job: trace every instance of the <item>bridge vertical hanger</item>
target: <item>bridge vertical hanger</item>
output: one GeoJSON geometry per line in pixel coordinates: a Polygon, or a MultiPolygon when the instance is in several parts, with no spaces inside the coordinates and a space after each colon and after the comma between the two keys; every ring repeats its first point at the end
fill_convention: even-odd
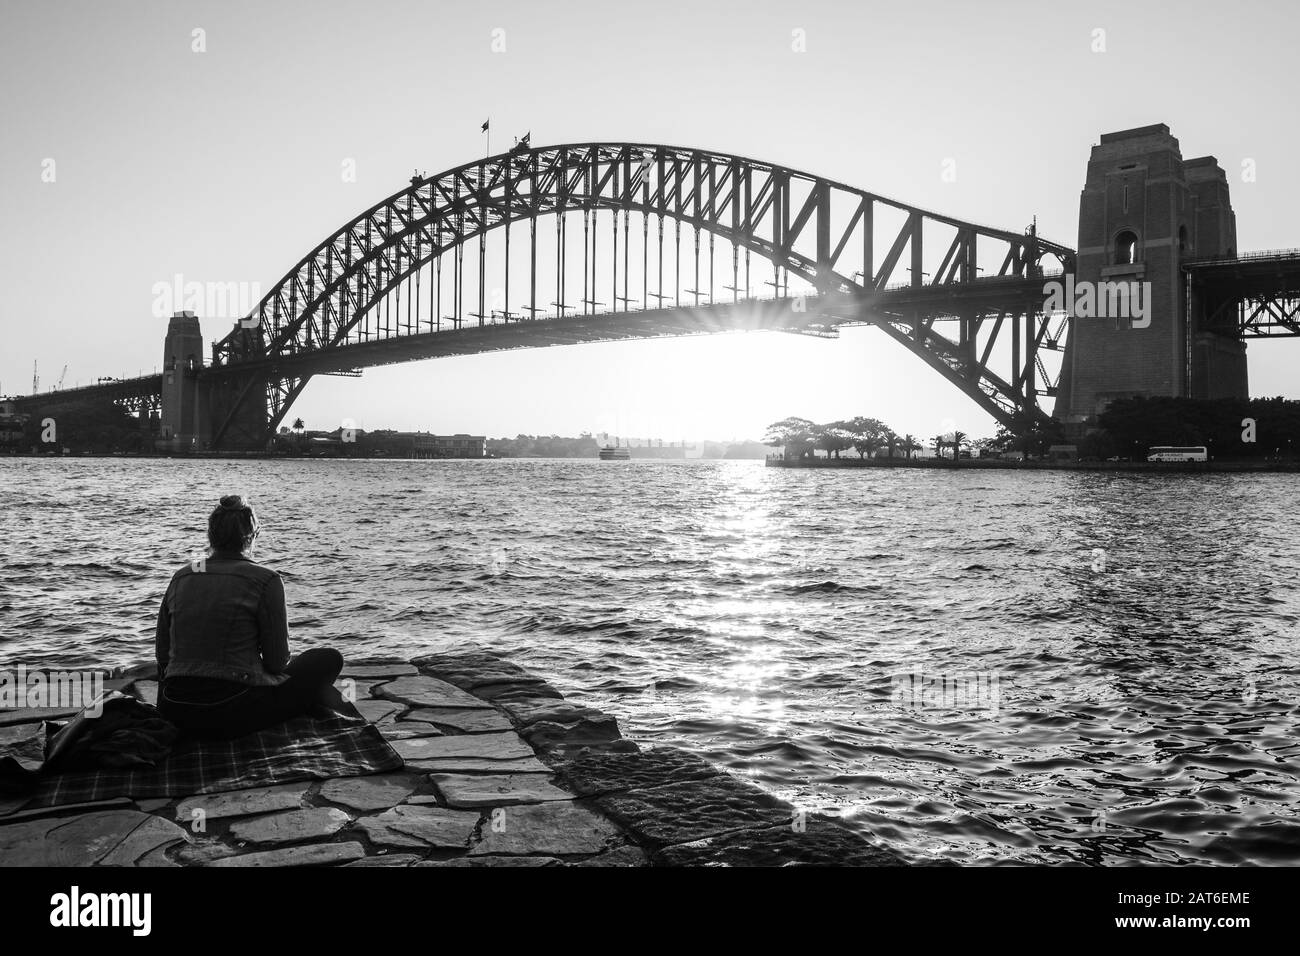
{"type": "Polygon", "coordinates": [[[485,304],[486,278],[486,237],[489,215],[487,207],[487,201],[486,168],[485,164],[480,164],[478,180],[479,204],[478,208],[479,224],[479,268],[478,323],[479,327],[483,326],[486,313],[485,304]]]}

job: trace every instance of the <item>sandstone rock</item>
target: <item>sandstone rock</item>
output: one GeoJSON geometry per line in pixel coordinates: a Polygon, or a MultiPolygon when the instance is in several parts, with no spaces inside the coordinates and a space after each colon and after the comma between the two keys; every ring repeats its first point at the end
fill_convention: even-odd
{"type": "Polygon", "coordinates": [[[504,760],[448,757],[424,760],[406,760],[407,769],[427,772],[458,773],[526,773],[549,774],[553,770],[535,757],[504,760]]]}
{"type": "Polygon", "coordinates": [[[501,705],[521,727],[540,721],[547,721],[559,723],[570,723],[585,720],[600,721],[611,717],[598,709],[560,699],[546,698],[521,698],[504,701],[501,705]]]}
{"type": "Polygon", "coordinates": [[[214,867],[278,867],[332,865],[358,859],[365,855],[363,848],[356,842],[313,844],[225,857],[207,864],[214,867]]]}
{"type": "Polygon", "coordinates": [[[620,831],[608,821],[586,809],[568,802],[548,802],[538,804],[496,808],[482,829],[482,839],[469,851],[472,856],[504,854],[509,855],[537,854],[555,856],[591,854],[601,852],[620,839],[620,831]]]}
{"type": "Polygon", "coordinates": [[[421,722],[404,721],[400,722],[386,722],[378,727],[381,734],[387,741],[404,740],[419,737],[428,737],[441,736],[442,732],[432,724],[421,722]]]}
{"type": "Polygon", "coordinates": [[[692,780],[601,796],[596,801],[598,807],[616,821],[630,830],[642,841],[660,845],[690,842],[734,830],[791,822],[791,808],[771,795],[751,785],[724,774],[703,780],[692,780]]]}
{"type": "Polygon", "coordinates": [[[163,849],[178,842],[188,842],[189,838],[185,831],[171,822],[156,816],[146,816],[143,821],[123,840],[99,861],[98,866],[129,866],[138,865],[138,861],[157,850],[163,849]]]}
{"type": "Polygon", "coordinates": [[[427,676],[399,678],[379,685],[375,690],[376,696],[422,707],[447,707],[471,709],[492,709],[490,704],[449,683],[427,676]]]}
{"type": "Polygon", "coordinates": [[[566,753],[583,748],[602,749],[622,739],[616,719],[604,716],[600,721],[584,719],[571,723],[562,724],[549,721],[537,721],[520,732],[537,751],[566,753]]]}
{"type": "Polygon", "coordinates": [[[213,819],[265,813],[302,807],[309,787],[309,783],[296,783],[281,786],[196,795],[185,799],[176,807],[175,818],[182,826],[189,826],[195,809],[201,809],[207,819],[213,819]]]}
{"type": "Polygon", "coordinates": [[[134,810],[123,809],[94,812],[68,817],[43,818],[0,826],[0,867],[37,866],[89,866],[104,858],[130,835],[139,825],[153,818],[134,810]]]}
{"type": "Polygon", "coordinates": [[[348,823],[350,818],[346,812],[337,808],[311,808],[292,810],[241,820],[231,825],[228,837],[238,842],[267,843],[291,843],[322,839],[331,836],[348,823]]]}
{"type": "Polygon", "coordinates": [[[433,773],[429,777],[450,807],[491,807],[574,799],[573,795],[551,784],[547,774],[510,774],[466,775],[433,773]]]}
{"type": "Polygon", "coordinates": [[[449,727],[464,733],[481,733],[507,731],[512,730],[512,724],[505,716],[494,710],[472,710],[441,708],[416,708],[407,713],[401,722],[423,722],[449,727]]]}
{"type": "Polygon", "coordinates": [[[122,666],[114,668],[111,673],[114,679],[123,679],[132,680],[136,679],[157,680],[158,675],[156,661],[144,661],[128,666],[122,666]]]}
{"type": "Polygon", "coordinates": [[[177,844],[167,844],[158,847],[137,860],[135,864],[136,868],[163,868],[178,867],[182,865],[169,858],[167,854],[170,847],[177,844]]]}
{"type": "Polygon", "coordinates": [[[534,757],[534,751],[514,732],[414,738],[392,741],[393,748],[404,760],[423,761],[450,758],[470,758],[482,760],[508,760],[534,757]]]}
{"type": "Polygon", "coordinates": [[[157,706],[159,683],[155,680],[136,679],[130,686],[131,688],[130,693],[134,696],[152,705],[157,706]]]}
{"type": "Polygon", "coordinates": [[[396,806],[408,797],[416,788],[417,779],[406,775],[374,775],[370,776],[329,779],[323,784],[319,794],[324,800],[346,806],[359,811],[381,810],[396,806]]]}
{"type": "Polygon", "coordinates": [[[196,843],[179,846],[175,854],[177,860],[184,864],[206,866],[217,860],[239,855],[242,851],[216,840],[204,838],[201,842],[196,839],[196,843]]]}
{"type": "Polygon", "coordinates": [[[0,754],[11,756],[23,767],[30,770],[37,770],[44,762],[45,741],[46,737],[42,723],[24,723],[0,728],[0,754]]]}
{"type": "Polygon", "coordinates": [[[481,817],[477,812],[468,812],[435,807],[402,805],[375,816],[359,818],[357,825],[375,845],[425,849],[432,847],[451,849],[465,849],[481,817]]]}
{"type": "Polygon", "coordinates": [[[340,676],[342,678],[351,678],[359,680],[374,678],[394,678],[408,676],[415,676],[419,673],[416,667],[407,663],[396,662],[389,664],[345,664],[340,676]]]}
{"type": "Polygon", "coordinates": [[[663,866],[779,866],[802,865],[825,866],[905,866],[905,862],[897,853],[871,843],[859,834],[841,823],[821,816],[809,816],[803,822],[804,832],[797,832],[789,822],[781,826],[737,831],[688,843],[666,847],[656,854],[656,861],[663,866]]]}
{"type": "Polygon", "coordinates": [[[536,856],[478,856],[476,857],[465,857],[434,861],[424,861],[414,865],[418,867],[543,867],[558,864],[558,860],[552,857],[536,856]]]}
{"type": "Polygon", "coordinates": [[[481,686],[500,683],[545,683],[542,679],[515,664],[483,651],[469,651],[426,655],[411,662],[423,670],[431,672],[440,678],[467,690],[472,690],[481,686]]]}
{"type": "Polygon", "coordinates": [[[570,866],[598,867],[640,867],[650,865],[646,855],[641,849],[631,846],[622,846],[586,859],[569,863],[570,866]]]}
{"type": "Polygon", "coordinates": [[[378,724],[389,720],[404,710],[402,705],[390,701],[367,699],[355,701],[354,705],[362,716],[371,723],[378,724]]]}
{"type": "Polygon", "coordinates": [[[721,776],[720,771],[696,755],[675,747],[661,747],[638,752],[620,753],[588,751],[561,762],[558,767],[561,785],[581,796],[601,794],[694,780],[705,780],[721,776]]]}
{"type": "Polygon", "coordinates": [[[563,700],[561,693],[550,685],[545,683],[517,683],[512,683],[483,685],[475,689],[475,693],[481,697],[507,709],[515,705],[531,707],[541,706],[543,702],[550,700],[563,700]]]}
{"type": "Polygon", "coordinates": [[[44,720],[60,720],[72,717],[80,713],[80,708],[41,707],[6,709],[0,710],[0,728],[20,724],[38,723],[44,720]]]}
{"type": "Polygon", "coordinates": [[[136,800],[135,805],[143,812],[151,814],[166,807],[172,802],[172,798],[163,797],[165,798],[144,799],[136,800]]]}
{"type": "MultiPolygon", "coordinates": [[[[125,797],[116,797],[110,799],[62,805],[51,807],[39,807],[14,811],[0,817],[0,825],[31,819],[60,816],[67,818],[71,816],[73,811],[85,812],[95,810],[120,809],[134,809],[133,801],[125,797]]],[[[24,796],[19,798],[20,803],[31,798],[24,796]]]]}
{"type": "Polygon", "coordinates": [[[368,699],[375,699],[374,690],[382,683],[373,679],[342,677],[334,682],[334,688],[347,700],[355,704],[368,699]]]}
{"type": "Polygon", "coordinates": [[[402,867],[409,866],[422,858],[415,854],[379,854],[377,855],[367,856],[344,865],[348,867],[402,867]]]}

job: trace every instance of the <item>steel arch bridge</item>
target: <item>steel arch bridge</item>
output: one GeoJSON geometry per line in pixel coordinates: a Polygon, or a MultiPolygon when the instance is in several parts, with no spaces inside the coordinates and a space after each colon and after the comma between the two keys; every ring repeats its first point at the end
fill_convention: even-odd
{"type": "Polygon", "coordinates": [[[413,175],[408,187],[371,206],[308,252],[212,350],[212,364],[193,373],[204,393],[211,448],[263,448],[307,382],[316,374],[358,374],[363,367],[449,355],[617,339],[764,329],[834,337],[844,325],[876,325],[965,392],[1000,422],[1013,426],[1046,416],[1038,397],[1054,395],[1059,375],[1043,358],[1065,348],[1066,316],[1043,314],[1044,276],[1074,269],[1074,250],[1036,235],[988,227],[919,208],[810,173],[727,153],[657,144],[587,143],[534,148],[526,145],[431,176],[413,175]]]}

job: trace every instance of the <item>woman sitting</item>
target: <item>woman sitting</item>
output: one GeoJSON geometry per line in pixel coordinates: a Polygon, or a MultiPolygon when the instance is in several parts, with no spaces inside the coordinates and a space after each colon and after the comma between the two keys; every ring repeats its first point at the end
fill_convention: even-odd
{"type": "Polygon", "coordinates": [[[163,598],[157,621],[156,650],[160,684],[158,706],[162,715],[184,731],[198,736],[227,739],[243,736],[301,715],[328,717],[348,712],[334,684],[343,666],[343,657],[333,649],[309,649],[290,661],[284,588],[279,574],[254,562],[249,555],[260,530],[254,510],[238,495],[224,496],[208,520],[209,555],[176,571],[163,598]]]}

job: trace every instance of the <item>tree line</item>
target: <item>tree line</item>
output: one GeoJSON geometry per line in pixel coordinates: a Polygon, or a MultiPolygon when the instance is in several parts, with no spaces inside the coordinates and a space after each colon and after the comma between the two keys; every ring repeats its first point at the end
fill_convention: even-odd
{"type": "Polygon", "coordinates": [[[787,457],[804,458],[812,456],[819,450],[837,459],[842,452],[853,450],[862,458],[875,457],[883,450],[890,457],[912,458],[916,452],[932,446],[939,457],[950,450],[955,458],[963,449],[972,447],[972,441],[966,433],[957,430],[950,435],[933,436],[926,444],[911,434],[900,435],[878,419],[859,416],[851,419],[822,423],[796,417],[787,418],[769,425],[764,444],[784,448],[787,457]]]}

